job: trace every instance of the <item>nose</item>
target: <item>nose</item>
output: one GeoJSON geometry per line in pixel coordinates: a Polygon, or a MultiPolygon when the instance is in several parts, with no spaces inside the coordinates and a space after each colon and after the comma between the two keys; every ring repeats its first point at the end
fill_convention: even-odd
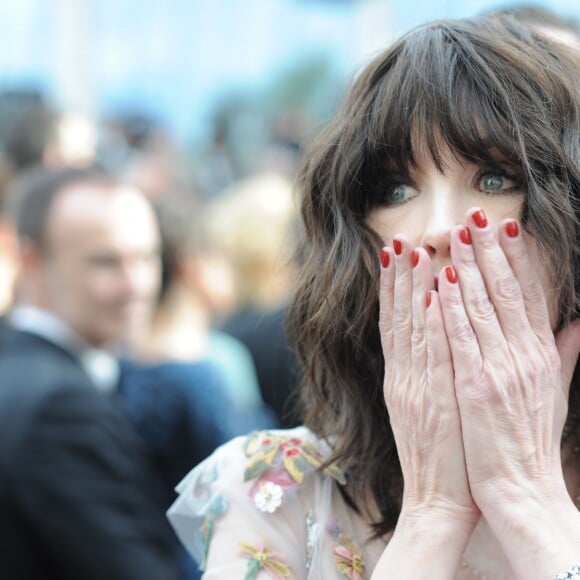
{"type": "Polygon", "coordinates": [[[425,231],[421,245],[428,253],[432,260],[449,258],[450,256],[450,228],[440,228],[436,229],[431,227],[425,231]]]}
{"type": "Polygon", "coordinates": [[[450,261],[450,237],[452,229],[461,221],[457,218],[455,209],[444,196],[433,196],[434,202],[431,206],[425,220],[420,244],[427,252],[434,263],[438,265],[444,265],[450,261]]]}

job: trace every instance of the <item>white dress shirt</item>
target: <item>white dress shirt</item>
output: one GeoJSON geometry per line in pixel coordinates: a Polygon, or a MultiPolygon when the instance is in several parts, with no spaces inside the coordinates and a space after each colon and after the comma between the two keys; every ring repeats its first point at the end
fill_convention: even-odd
{"type": "Polygon", "coordinates": [[[37,335],[61,347],[73,355],[98,389],[108,393],[113,391],[118,383],[120,372],[119,364],[116,358],[109,352],[90,345],[59,318],[47,311],[27,305],[22,305],[14,308],[9,317],[11,325],[17,329],[37,335]]]}

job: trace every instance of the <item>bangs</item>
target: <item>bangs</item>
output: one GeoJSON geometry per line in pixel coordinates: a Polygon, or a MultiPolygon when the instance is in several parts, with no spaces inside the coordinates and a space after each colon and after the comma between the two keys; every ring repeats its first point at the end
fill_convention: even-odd
{"type": "Polygon", "coordinates": [[[362,181],[369,185],[378,184],[390,171],[406,177],[410,169],[416,166],[417,147],[426,147],[439,171],[444,171],[441,155],[446,148],[457,156],[476,163],[494,163],[503,162],[520,167],[525,154],[521,126],[525,117],[533,113],[533,102],[512,80],[526,74],[506,55],[497,54],[503,48],[478,43],[476,33],[469,37],[455,33],[452,25],[440,25],[416,31],[395,48],[380,70],[374,70],[376,81],[371,83],[372,92],[368,93],[367,114],[362,121],[366,147],[362,181]]]}

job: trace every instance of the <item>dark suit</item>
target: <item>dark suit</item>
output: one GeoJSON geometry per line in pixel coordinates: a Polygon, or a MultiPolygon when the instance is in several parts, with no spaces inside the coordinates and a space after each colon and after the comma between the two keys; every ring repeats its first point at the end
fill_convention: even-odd
{"type": "Polygon", "coordinates": [[[110,399],[97,391],[73,358],[54,344],[28,333],[5,328],[0,323],[0,578],[8,580],[50,579],[167,580],[179,577],[175,556],[175,544],[162,512],[155,507],[153,482],[136,438],[129,425],[110,399]]]}

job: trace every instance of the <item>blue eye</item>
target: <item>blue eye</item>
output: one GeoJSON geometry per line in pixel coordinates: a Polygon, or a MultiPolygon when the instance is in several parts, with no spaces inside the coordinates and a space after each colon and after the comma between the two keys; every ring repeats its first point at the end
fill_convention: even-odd
{"type": "Polygon", "coordinates": [[[404,184],[399,184],[391,190],[390,196],[389,196],[391,200],[395,203],[399,203],[405,200],[407,191],[406,190],[407,186],[403,185],[404,184]]]}
{"type": "Polygon", "coordinates": [[[478,177],[478,187],[480,191],[489,193],[508,192],[516,190],[521,188],[521,179],[514,175],[510,175],[497,171],[488,171],[481,173],[478,177]]]}
{"type": "Polygon", "coordinates": [[[410,185],[402,183],[390,182],[392,183],[384,183],[377,187],[373,196],[373,201],[375,205],[390,206],[396,206],[404,203],[415,197],[416,193],[414,188],[410,185]]]}

